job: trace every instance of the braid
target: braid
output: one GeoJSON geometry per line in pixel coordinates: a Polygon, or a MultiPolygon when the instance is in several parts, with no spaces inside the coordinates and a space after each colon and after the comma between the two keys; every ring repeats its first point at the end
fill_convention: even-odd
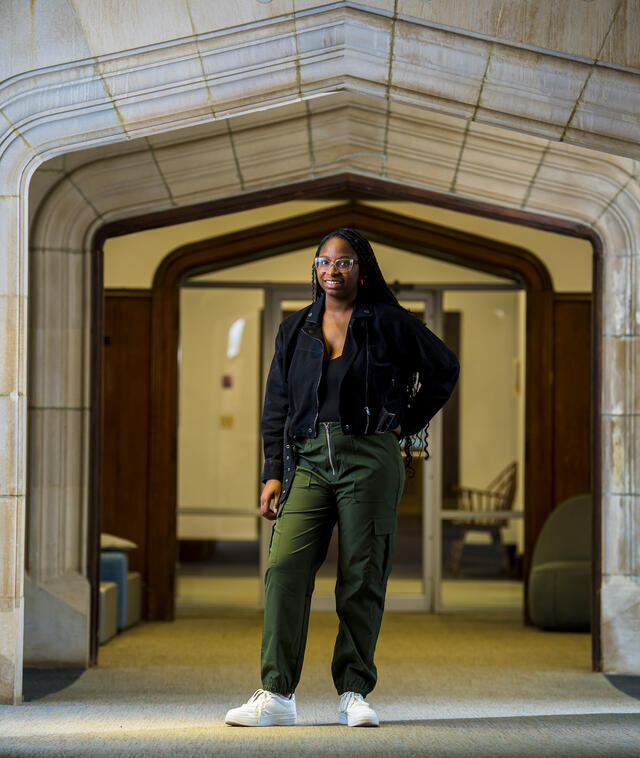
{"type": "MultiPolygon", "coordinates": [[[[321,240],[315,253],[316,257],[321,255],[321,251],[326,242],[334,238],[340,238],[346,241],[357,255],[358,262],[366,269],[366,275],[359,287],[359,296],[371,303],[380,302],[402,308],[396,297],[387,284],[383,276],[371,245],[367,239],[356,230],[342,227],[328,234],[321,240]]],[[[412,450],[418,442],[418,448],[424,451],[425,460],[430,456],[427,448],[428,424],[415,435],[404,435],[400,442],[405,454],[405,464],[409,477],[414,477],[412,450]]],[[[403,390],[405,407],[410,408],[420,387],[417,374],[410,376],[403,390]]],[[[314,262],[311,281],[312,293],[312,301],[316,302],[322,295],[322,289],[318,283],[316,267],[314,262]]]]}

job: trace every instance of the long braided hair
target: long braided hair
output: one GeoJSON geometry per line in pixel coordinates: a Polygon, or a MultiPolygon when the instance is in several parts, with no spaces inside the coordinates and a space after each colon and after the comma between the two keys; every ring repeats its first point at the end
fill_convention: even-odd
{"type": "MultiPolygon", "coordinates": [[[[361,268],[365,273],[360,281],[358,295],[370,303],[381,302],[405,310],[387,284],[383,276],[371,245],[367,239],[354,229],[342,227],[324,236],[316,250],[315,257],[321,256],[321,251],[326,242],[334,238],[340,238],[346,241],[355,253],[361,268]]],[[[405,467],[410,478],[415,475],[412,452],[416,447],[423,451],[425,459],[429,458],[428,445],[428,424],[416,434],[401,437],[400,443],[405,455],[405,467]]],[[[412,374],[403,389],[405,407],[409,408],[420,387],[418,375],[412,374]]],[[[322,289],[318,281],[315,260],[312,266],[312,301],[316,302],[322,295],[322,289]]]]}

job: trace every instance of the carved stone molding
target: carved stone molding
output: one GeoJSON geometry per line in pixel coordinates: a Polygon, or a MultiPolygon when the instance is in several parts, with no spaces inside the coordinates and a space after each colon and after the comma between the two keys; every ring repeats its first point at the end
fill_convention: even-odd
{"type": "MultiPolygon", "coordinates": [[[[638,646],[628,644],[640,616],[639,566],[633,550],[624,550],[624,565],[612,561],[623,527],[637,535],[640,492],[637,458],[640,315],[640,277],[638,157],[640,140],[638,77],[630,60],[616,61],[606,34],[591,43],[591,58],[565,44],[559,52],[538,49],[536,41],[447,28],[406,0],[395,17],[385,2],[375,4],[297,2],[297,13],[265,11],[258,21],[223,28],[175,25],[178,40],[166,40],[165,30],[143,41],[131,30],[131,48],[121,53],[91,35],[85,16],[69,28],[75,39],[83,28],[87,44],[77,46],[77,60],[10,75],[0,85],[0,446],[6,451],[0,466],[0,603],[0,701],[19,701],[21,688],[27,416],[27,322],[30,336],[30,562],[36,587],[56,586],[55,592],[74,612],[83,592],[59,590],[65,576],[77,588],[86,575],[85,523],[88,463],[90,241],[94,231],[108,221],[346,171],[384,178],[490,204],[582,222],[596,229],[604,246],[603,335],[610,362],[604,360],[601,432],[604,480],[603,541],[605,575],[602,591],[604,669],[639,674],[638,646]],[[49,546],[41,533],[47,518],[56,522],[49,546]],[[27,209],[28,186],[35,171],[45,160],[32,185],[32,209],[27,209]],[[33,269],[28,280],[29,247],[33,269]]],[[[612,34],[623,34],[614,13],[606,19],[612,34]]],[[[209,18],[204,4],[190,0],[197,17],[209,18]]]]}

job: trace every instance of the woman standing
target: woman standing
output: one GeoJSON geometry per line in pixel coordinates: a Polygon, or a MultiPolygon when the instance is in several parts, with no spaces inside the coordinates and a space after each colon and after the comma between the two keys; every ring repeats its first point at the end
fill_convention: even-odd
{"type": "Polygon", "coordinates": [[[404,468],[399,441],[401,437],[410,463],[411,437],[420,433],[449,397],[457,381],[459,366],[455,355],[424,325],[400,305],[384,280],[369,242],[354,230],[341,228],[326,236],[318,247],[312,271],[313,304],[283,320],[277,336],[275,351],[267,383],[262,424],[265,459],[260,513],[274,523],[267,570],[262,650],[262,686],[247,703],[226,713],[226,724],[251,726],[296,724],[295,690],[301,674],[315,574],[326,556],[334,524],[338,523],[339,541],[338,573],[335,594],[339,625],[332,665],[333,680],[339,695],[338,722],[352,726],[378,726],[378,716],[363,698],[375,687],[377,674],[373,659],[381,621],[394,543],[397,507],[404,487],[404,468]]]}

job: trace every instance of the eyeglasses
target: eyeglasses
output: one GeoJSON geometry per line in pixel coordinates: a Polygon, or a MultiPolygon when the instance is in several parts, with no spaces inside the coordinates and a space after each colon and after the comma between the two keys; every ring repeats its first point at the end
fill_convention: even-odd
{"type": "Polygon", "coordinates": [[[324,271],[329,270],[333,265],[339,272],[348,272],[352,270],[354,265],[358,260],[351,258],[341,258],[336,260],[332,260],[322,257],[315,257],[315,266],[318,271],[324,271]]]}

